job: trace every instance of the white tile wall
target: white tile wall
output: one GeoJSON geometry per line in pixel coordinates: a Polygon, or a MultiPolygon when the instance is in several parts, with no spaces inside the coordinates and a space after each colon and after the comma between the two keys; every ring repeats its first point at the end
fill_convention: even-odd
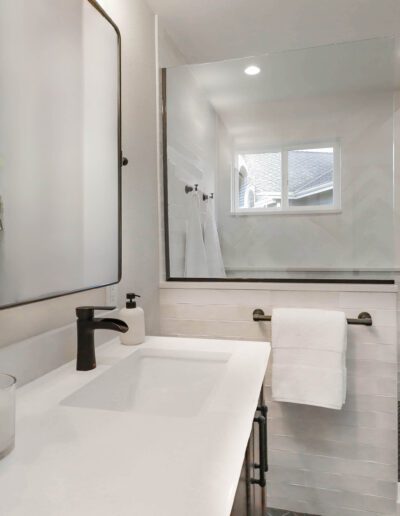
{"type": "MultiPolygon", "coordinates": [[[[400,355],[400,292],[398,293],[397,302],[397,352],[398,358],[400,355]]],[[[400,364],[398,361],[398,396],[400,400],[400,364]]],[[[400,282],[400,275],[397,275],[396,279],[396,283],[399,284],[400,282]]]]}
{"type": "Polygon", "coordinates": [[[252,310],[259,307],[269,314],[273,307],[320,307],[345,310],[347,317],[356,317],[361,310],[370,312],[374,320],[373,328],[349,326],[348,361],[348,395],[346,404],[342,411],[273,402],[271,398],[271,365],[265,379],[265,394],[269,407],[269,449],[270,471],[268,475],[268,506],[327,516],[357,516],[394,515],[396,510],[397,479],[397,295],[392,287],[378,293],[377,287],[340,290],[336,287],[297,286],[296,290],[276,286],[267,290],[259,285],[242,290],[233,286],[209,288],[205,285],[187,288],[164,284],[161,290],[161,332],[166,335],[229,338],[248,340],[270,340],[271,324],[252,322],[252,310]]]}

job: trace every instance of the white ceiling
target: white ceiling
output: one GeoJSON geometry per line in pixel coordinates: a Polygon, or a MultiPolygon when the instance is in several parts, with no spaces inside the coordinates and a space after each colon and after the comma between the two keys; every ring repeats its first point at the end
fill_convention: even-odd
{"type": "MultiPolygon", "coordinates": [[[[271,124],[265,121],[288,117],[293,119],[293,107],[313,105],[314,112],[323,98],[330,98],[331,104],[336,106],[334,99],[343,96],[349,97],[356,95],[364,102],[359,95],[374,92],[391,92],[400,88],[400,63],[399,40],[392,38],[380,38],[283,52],[275,52],[252,58],[244,58],[189,66],[190,71],[223,121],[230,134],[234,137],[237,146],[253,144],[270,138],[271,124]],[[244,75],[244,69],[251,64],[255,64],[261,68],[260,75],[252,76],[244,75]],[[302,103],[295,103],[300,98],[302,103]]],[[[329,105],[324,102],[322,108],[326,110],[329,105]]],[[[167,72],[176,73],[173,68],[167,72]]]]}
{"type": "Polygon", "coordinates": [[[199,63],[262,54],[268,51],[307,47],[337,42],[364,39],[379,36],[395,35],[400,32],[400,0],[147,0],[154,12],[158,14],[161,22],[189,63],[199,63]]]}
{"type": "Polygon", "coordinates": [[[310,97],[334,96],[338,95],[376,91],[392,91],[399,88],[400,62],[400,38],[376,38],[367,40],[322,46],[312,48],[279,52],[272,52],[254,57],[228,60],[203,64],[189,65],[190,70],[216,110],[220,113],[235,106],[242,106],[250,104],[259,104],[280,100],[310,97]],[[261,71],[258,75],[248,76],[243,71],[250,65],[257,65],[261,71]]]}

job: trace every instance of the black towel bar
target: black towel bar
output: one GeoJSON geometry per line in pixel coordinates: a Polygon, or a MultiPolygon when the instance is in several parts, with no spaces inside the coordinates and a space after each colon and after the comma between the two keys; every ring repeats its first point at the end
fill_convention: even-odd
{"type": "MultiPolygon", "coordinates": [[[[358,315],[358,318],[347,318],[348,324],[369,326],[372,326],[372,319],[371,315],[367,312],[363,312],[358,315]]],[[[255,309],[253,312],[253,320],[257,322],[264,321],[271,321],[272,317],[271,315],[265,315],[263,309],[255,309]]]]}

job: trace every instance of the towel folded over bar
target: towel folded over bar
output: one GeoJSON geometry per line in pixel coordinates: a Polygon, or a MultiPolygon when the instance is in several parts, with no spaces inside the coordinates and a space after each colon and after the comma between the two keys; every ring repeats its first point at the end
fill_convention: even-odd
{"type": "Polygon", "coordinates": [[[335,409],[341,409],[345,401],[346,395],[346,372],[347,322],[344,312],[313,309],[304,309],[282,308],[273,310],[272,317],[272,350],[273,354],[272,373],[272,396],[275,401],[279,401],[311,405],[335,409]]]}

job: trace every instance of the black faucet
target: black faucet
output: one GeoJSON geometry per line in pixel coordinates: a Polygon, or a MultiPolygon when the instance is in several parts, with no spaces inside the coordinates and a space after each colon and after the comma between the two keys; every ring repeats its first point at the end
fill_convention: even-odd
{"type": "Polygon", "coordinates": [[[96,368],[96,363],[94,339],[94,330],[99,329],[113,330],[124,333],[128,331],[128,325],[122,320],[111,318],[94,318],[94,310],[112,310],[116,307],[106,307],[82,306],[76,308],[77,322],[77,365],[76,369],[80,371],[86,371],[96,368]]]}

